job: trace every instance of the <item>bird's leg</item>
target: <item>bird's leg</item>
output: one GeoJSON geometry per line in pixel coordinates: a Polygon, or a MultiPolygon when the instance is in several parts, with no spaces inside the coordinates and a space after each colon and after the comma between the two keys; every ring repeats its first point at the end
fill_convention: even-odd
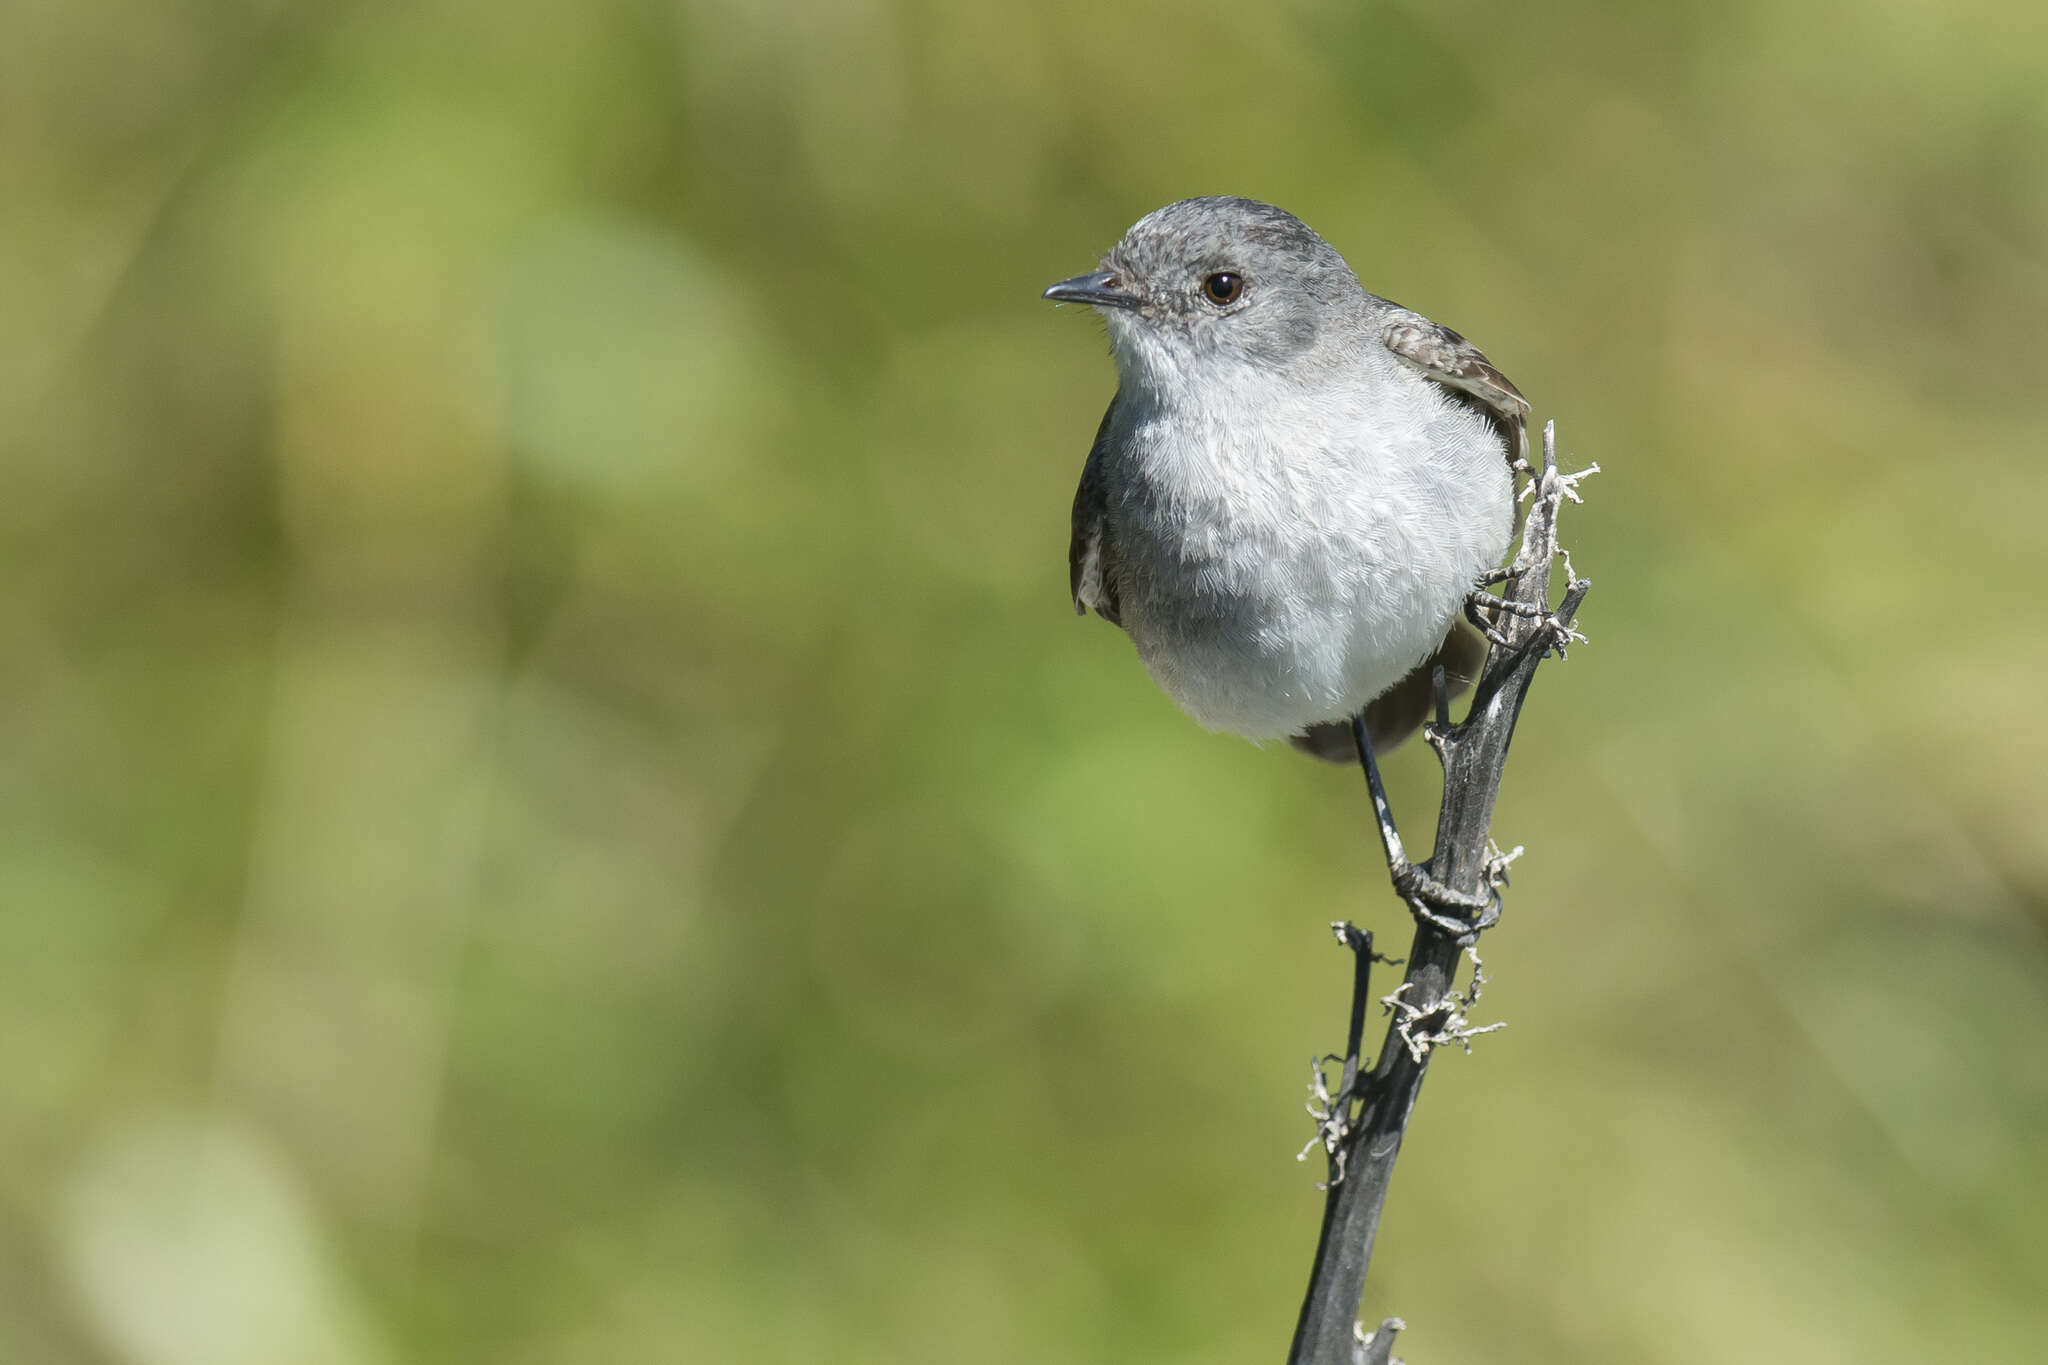
{"type": "Polygon", "coordinates": [[[1398,886],[1404,871],[1412,866],[1406,857],[1402,842],[1394,823],[1375,756],[1372,751],[1366,724],[1365,713],[1362,709],[1352,719],[1354,741],[1365,773],[1387,864],[1398,886]]]}
{"type": "Polygon", "coordinates": [[[1472,895],[1454,890],[1408,859],[1394,821],[1361,710],[1352,720],[1354,739],[1366,777],[1393,887],[1415,918],[1463,941],[1496,922],[1501,911],[1497,894],[1472,895]]]}

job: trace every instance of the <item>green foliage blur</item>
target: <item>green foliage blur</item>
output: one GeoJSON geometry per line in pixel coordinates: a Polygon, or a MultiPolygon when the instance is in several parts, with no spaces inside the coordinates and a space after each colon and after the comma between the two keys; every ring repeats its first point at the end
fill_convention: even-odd
{"type": "MultiPolygon", "coordinates": [[[[1558,422],[1565,464],[1604,466],[1567,517],[1592,642],[1537,679],[1495,828],[1525,846],[1477,1018],[1511,1024],[1435,1069],[1398,1175],[1364,1311],[1403,1315],[1416,1362],[2048,1359],[2048,623],[2037,593],[2048,488],[2048,9],[2018,2],[995,4],[869,0],[9,1],[0,19],[0,1361],[74,1365],[696,1362],[1234,1362],[1282,1358],[1317,1231],[1305,1061],[1340,1042],[1349,965],[1325,925],[1350,916],[1404,943],[1355,775],[1199,731],[1149,684],[1123,637],[1066,602],[1067,500],[1113,377],[1095,320],[1036,299],[1160,202],[1215,191],[1273,199],[1320,228],[1374,289],[1467,332],[1558,422]]],[[[1425,845],[1435,765],[1413,745],[1389,767],[1402,817],[1425,845]]]]}

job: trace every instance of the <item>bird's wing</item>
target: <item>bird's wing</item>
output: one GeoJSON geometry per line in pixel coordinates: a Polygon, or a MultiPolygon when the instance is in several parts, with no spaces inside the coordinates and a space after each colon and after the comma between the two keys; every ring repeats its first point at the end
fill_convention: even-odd
{"type": "Polygon", "coordinates": [[[1117,402],[1113,398],[1102,420],[1088,456],[1073,503],[1070,548],[1070,590],[1076,613],[1084,615],[1091,608],[1110,623],[1121,626],[1118,586],[1118,567],[1108,521],[1108,491],[1103,466],[1107,457],[1105,448],[1117,402]]]}
{"type": "Polygon", "coordinates": [[[1409,310],[1394,305],[1382,325],[1382,341],[1395,356],[1474,405],[1502,433],[1511,460],[1522,460],[1527,454],[1526,422],[1531,408],[1523,394],[1471,343],[1458,333],[1409,310]]]}

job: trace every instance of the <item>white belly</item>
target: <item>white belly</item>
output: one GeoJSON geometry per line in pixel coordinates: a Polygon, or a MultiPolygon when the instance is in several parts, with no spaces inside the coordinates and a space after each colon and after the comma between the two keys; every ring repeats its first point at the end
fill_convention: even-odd
{"type": "Polygon", "coordinates": [[[1326,406],[1306,422],[1275,405],[1251,439],[1227,440],[1228,424],[1216,423],[1209,441],[1170,440],[1156,417],[1133,432],[1141,488],[1110,513],[1122,574],[1122,619],[1151,675],[1198,723],[1260,739],[1298,733],[1312,723],[1346,718],[1392,686],[1439,644],[1472,587],[1504,555],[1512,523],[1512,479],[1500,440],[1486,421],[1419,384],[1415,391],[1376,394],[1340,423],[1341,450],[1309,434],[1333,429],[1326,406]]]}

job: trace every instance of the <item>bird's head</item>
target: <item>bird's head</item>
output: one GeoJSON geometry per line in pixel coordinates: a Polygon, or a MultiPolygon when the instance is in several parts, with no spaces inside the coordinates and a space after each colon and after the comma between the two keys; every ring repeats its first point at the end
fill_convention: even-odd
{"type": "Polygon", "coordinates": [[[1270,378],[1304,362],[1324,333],[1356,317],[1365,296],[1355,276],[1338,252],[1298,218],[1269,204],[1236,197],[1202,197],[1174,202],[1142,218],[1104,258],[1098,270],[1056,283],[1043,292],[1048,300],[1089,304],[1102,312],[1122,376],[1167,385],[1218,377],[1246,367],[1270,378]]]}

